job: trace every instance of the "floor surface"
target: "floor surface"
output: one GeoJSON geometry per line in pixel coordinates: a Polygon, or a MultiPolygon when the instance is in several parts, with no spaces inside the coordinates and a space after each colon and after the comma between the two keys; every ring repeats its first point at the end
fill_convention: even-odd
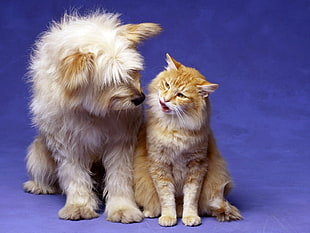
{"type": "Polygon", "coordinates": [[[109,232],[144,233],[176,232],[297,233],[310,233],[309,223],[310,195],[310,156],[309,152],[310,132],[310,111],[309,107],[310,93],[310,0],[290,0],[199,0],[191,1],[179,0],[163,1],[122,0],[88,1],[84,0],[24,1],[0,1],[0,76],[1,80],[0,93],[0,233],[79,232],[109,232]],[[30,96],[30,85],[24,80],[32,46],[36,38],[47,26],[51,20],[58,20],[67,9],[78,8],[82,13],[99,7],[114,12],[122,13],[121,19],[126,23],[153,22],[160,23],[164,29],[161,35],[144,43],[139,49],[145,58],[145,69],[142,74],[144,88],[165,65],[165,53],[169,52],[175,58],[186,65],[197,68],[211,81],[220,84],[220,88],[211,96],[213,109],[212,124],[221,152],[226,159],[236,185],[229,198],[242,212],[245,220],[220,224],[213,218],[203,218],[201,226],[195,227],[186,227],[179,221],[177,226],[169,228],[159,226],[156,219],[145,219],[142,223],[128,224],[113,223],[106,221],[103,212],[98,219],[78,221],[66,221],[58,219],[57,212],[64,205],[65,197],[60,195],[33,195],[23,192],[22,185],[27,179],[24,159],[27,147],[35,136],[36,130],[32,128],[28,108],[30,96]]]}

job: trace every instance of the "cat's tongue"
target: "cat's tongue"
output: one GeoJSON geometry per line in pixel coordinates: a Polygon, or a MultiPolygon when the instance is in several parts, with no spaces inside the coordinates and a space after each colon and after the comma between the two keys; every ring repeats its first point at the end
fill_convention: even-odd
{"type": "Polygon", "coordinates": [[[160,101],[159,101],[163,111],[166,112],[170,112],[171,110],[170,109],[164,102],[160,101]]]}

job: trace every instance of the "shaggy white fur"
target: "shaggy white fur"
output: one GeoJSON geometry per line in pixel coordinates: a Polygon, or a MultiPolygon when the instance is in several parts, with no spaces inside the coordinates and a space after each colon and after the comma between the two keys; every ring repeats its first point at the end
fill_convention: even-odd
{"type": "Polygon", "coordinates": [[[107,220],[126,223],[142,221],[143,216],[135,203],[132,187],[132,157],[137,138],[137,133],[142,121],[142,103],[144,99],[144,95],[141,89],[139,72],[143,67],[143,59],[135,48],[142,40],[158,34],[161,30],[160,26],[153,23],[131,24],[121,25],[118,14],[103,13],[99,11],[82,17],[77,14],[65,15],[61,21],[52,23],[48,31],[44,32],[38,40],[32,55],[29,73],[33,88],[33,95],[31,105],[34,125],[38,128],[39,134],[29,148],[27,156],[27,167],[31,180],[24,184],[24,190],[36,194],[44,194],[62,192],[66,194],[66,204],[59,212],[59,218],[72,220],[93,218],[98,216],[99,199],[93,190],[98,186],[105,184],[103,194],[106,198],[106,210],[107,220]],[[103,176],[95,179],[94,164],[103,176]],[[99,184],[95,184],[94,180],[99,180],[99,184]]]}

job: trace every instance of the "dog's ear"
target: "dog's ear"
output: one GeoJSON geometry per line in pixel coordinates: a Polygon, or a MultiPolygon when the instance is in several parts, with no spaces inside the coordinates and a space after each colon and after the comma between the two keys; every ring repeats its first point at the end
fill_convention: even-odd
{"type": "Polygon", "coordinates": [[[61,76],[61,80],[63,84],[66,88],[70,90],[74,90],[88,83],[89,79],[89,78],[92,74],[95,68],[94,58],[94,54],[90,53],[82,53],[78,52],[64,58],[60,67],[61,76]]]}
{"type": "Polygon", "coordinates": [[[142,40],[147,39],[158,34],[162,31],[162,29],[159,24],[151,23],[142,23],[140,24],[127,24],[122,26],[124,30],[122,32],[126,38],[136,44],[140,43],[142,40]]]}

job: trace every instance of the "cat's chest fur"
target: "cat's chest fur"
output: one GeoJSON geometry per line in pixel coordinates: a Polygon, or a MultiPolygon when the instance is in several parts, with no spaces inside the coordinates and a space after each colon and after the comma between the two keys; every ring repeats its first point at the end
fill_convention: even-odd
{"type": "Polygon", "coordinates": [[[171,163],[179,160],[184,161],[181,163],[186,163],[186,161],[191,159],[191,154],[195,154],[195,152],[200,150],[204,147],[206,150],[207,140],[207,129],[202,129],[195,131],[184,130],[176,129],[169,129],[161,127],[153,127],[154,125],[149,127],[149,129],[152,133],[148,135],[148,141],[153,143],[152,147],[154,148],[154,146],[160,151],[167,156],[161,159],[166,159],[166,163],[171,163]]]}
{"type": "Polygon", "coordinates": [[[152,160],[159,162],[165,166],[169,167],[169,170],[171,174],[176,191],[176,196],[182,195],[182,190],[188,176],[188,172],[192,169],[197,169],[196,165],[197,166],[206,167],[207,159],[207,134],[206,129],[202,129],[198,131],[186,131],[176,130],[158,127],[154,128],[151,127],[149,130],[151,130],[152,134],[148,135],[149,139],[153,144],[148,146],[151,151],[152,160]],[[197,163],[193,163],[193,161],[202,161],[197,163]]]}

